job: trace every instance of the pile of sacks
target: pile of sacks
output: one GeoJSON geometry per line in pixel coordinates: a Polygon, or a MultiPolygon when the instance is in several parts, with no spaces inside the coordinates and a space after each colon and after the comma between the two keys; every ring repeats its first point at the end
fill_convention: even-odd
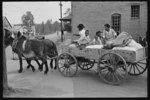
{"type": "Polygon", "coordinates": [[[132,37],[131,34],[130,34],[126,32],[123,32],[119,34],[116,38],[117,39],[112,40],[107,42],[104,46],[105,49],[116,49],[131,50],[135,50],[136,51],[138,49],[143,48],[141,44],[137,43],[132,37]]]}

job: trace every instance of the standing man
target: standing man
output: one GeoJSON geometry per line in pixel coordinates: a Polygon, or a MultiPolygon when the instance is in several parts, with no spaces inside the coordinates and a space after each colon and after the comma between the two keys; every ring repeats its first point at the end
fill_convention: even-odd
{"type": "Polygon", "coordinates": [[[110,43],[114,38],[115,40],[115,38],[117,35],[117,33],[111,28],[109,24],[105,24],[104,26],[105,28],[103,32],[102,37],[104,38],[105,42],[105,44],[110,43]]]}

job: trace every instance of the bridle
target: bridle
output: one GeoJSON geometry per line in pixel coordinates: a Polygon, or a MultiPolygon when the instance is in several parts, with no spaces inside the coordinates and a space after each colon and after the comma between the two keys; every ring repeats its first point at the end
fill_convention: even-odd
{"type": "MultiPolygon", "coordinates": [[[[25,37],[27,36],[23,35],[18,38],[14,38],[12,45],[13,50],[15,50],[19,40],[22,36],[26,36],[25,37]]],[[[28,41],[28,38],[27,39],[28,41]]]]}
{"type": "Polygon", "coordinates": [[[14,38],[12,45],[12,49],[15,50],[18,42],[21,37],[21,35],[19,38],[15,37],[14,38]]]}
{"type": "Polygon", "coordinates": [[[15,50],[19,39],[16,39],[16,37],[13,41],[12,45],[12,49],[15,50]]]}

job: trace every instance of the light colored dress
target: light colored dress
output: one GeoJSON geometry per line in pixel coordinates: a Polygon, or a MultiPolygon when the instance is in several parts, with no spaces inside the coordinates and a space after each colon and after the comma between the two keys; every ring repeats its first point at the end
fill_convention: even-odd
{"type": "MultiPolygon", "coordinates": [[[[81,41],[85,41],[87,37],[85,35],[85,31],[87,30],[83,29],[80,31],[79,32],[80,38],[76,40],[75,41],[80,44],[83,42],[81,41]]],[[[75,44],[71,44],[70,43],[69,47],[73,48],[78,46],[75,44]]]]}
{"type": "Polygon", "coordinates": [[[83,29],[79,32],[80,38],[75,41],[78,41],[79,42],[83,40],[86,36],[85,35],[85,31],[87,30],[83,29]]]}

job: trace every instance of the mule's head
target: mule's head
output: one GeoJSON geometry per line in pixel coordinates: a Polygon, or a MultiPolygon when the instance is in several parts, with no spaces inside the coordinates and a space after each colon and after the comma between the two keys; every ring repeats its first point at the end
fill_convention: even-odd
{"type": "Polygon", "coordinates": [[[14,31],[12,37],[16,40],[20,41],[21,40],[26,40],[27,38],[26,34],[25,36],[23,32],[18,31],[14,31]]]}
{"type": "Polygon", "coordinates": [[[5,43],[5,47],[9,47],[7,46],[12,45],[14,38],[12,36],[12,32],[10,30],[6,29],[4,29],[5,33],[5,38],[4,36],[5,43]]]}
{"type": "Polygon", "coordinates": [[[20,46],[23,42],[24,41],[28,38],[25,36],[24,35],[22,32],[18,31],[14,31],[12,35],[12,36],[14,39],[12,46],[12,50],[17,53],[18,51],[18,49],[19,51],[21,47],[20,46]]]}

